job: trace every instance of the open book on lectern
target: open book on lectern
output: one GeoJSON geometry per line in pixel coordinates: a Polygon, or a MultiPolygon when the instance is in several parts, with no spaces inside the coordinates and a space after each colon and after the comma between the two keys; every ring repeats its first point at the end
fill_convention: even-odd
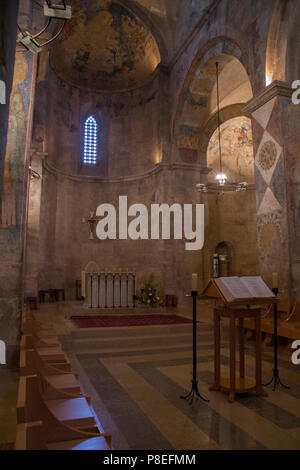
{"type": "Polygon", "coordinates": [[[204,296],[216,298],[221,297],[227,303],[274,303],[276,297],[260,276],[250,276],[238,277],[234,276],[232,277],[223,277],[212,279],[202,294],[204,296]]]}

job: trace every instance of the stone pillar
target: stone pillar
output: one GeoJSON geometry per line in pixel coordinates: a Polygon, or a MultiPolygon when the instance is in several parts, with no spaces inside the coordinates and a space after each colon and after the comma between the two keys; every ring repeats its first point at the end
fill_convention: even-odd
{"type": "Polygon", "coordinates": [[[32,151],[31,160],[30,183],[29,191],[28,208],[27,230],[26,239],[26,261],[24,289],[25,293],[25,297],[38,295],[38,279],[40,255],[40,223],[41,219],[40,215],[41,205],[42,180],[43,174],[43,160],[47,154],[40,152],[32,151]]]}
{"type": "Polygon", "coordinates": [[[291,267],[292,263],[291,242],[291,233],[292,223],[290,207],[289,184],[289,169],[288,144],[283,129],[285,110],[291,103],[291,97],[292,91],[286,83],[275,81],[270,85],[259,95],[254,98],[246,105],[246,110],[252,115],[253,139],[255,166],[255,174],[259,254],[261,274],[265,281],[271,286],[272,272],[278,272],[280,294],[282,298],[292,298],[292,284],[291,267]]]}
{"type": "Polygon", "coordinates": [[[29,147],[30,149],[36,69],[37,58],[28,51],[16,52],[15,59],[14,76],[12,90],[10,97],[10,108],[6,150],[4,164],[4,175],[1,195],[0,246],[0,325],[1,339],[5,341],[7,348],[7,361],[8,365],[16,364],[18,360],[18,346],[20,330],[20,315],[24,299],[23,283],[24,253],[24,242],[27,194],[29,147]]]}
{"type": "Polygon", "coordinates": [[[158,113],[159,123],[159,137],[159,147],[158,151],[159,153],[156,163],[165,162],[169,161],[170,157],[169,153],[170,143],[170,99],[169,95],[170,81],[170,72],[168,68],[161,65],[159,65],[159,101],[158,105],[159,109],[158,113]]]}

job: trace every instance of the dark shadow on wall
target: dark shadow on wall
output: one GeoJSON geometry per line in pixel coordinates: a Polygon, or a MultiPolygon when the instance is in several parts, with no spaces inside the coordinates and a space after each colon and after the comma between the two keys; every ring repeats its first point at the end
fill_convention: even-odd
{"type": "Polygon", "coordinates": [[[3,185],[4,161],[6,148],[9,108],[9,102],[12,85],[15,56],[17,25],[18,6],[19,2],[18,0],[0,0],[0,80],[4,81],[6,94],[5,99],[5,104],[0,104],[0,203],[2,193],[3,185]]]}

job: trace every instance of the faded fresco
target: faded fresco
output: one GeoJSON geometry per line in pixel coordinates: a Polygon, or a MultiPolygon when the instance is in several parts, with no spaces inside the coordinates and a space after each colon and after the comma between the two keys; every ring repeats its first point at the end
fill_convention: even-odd
{"type": "MultiPolygon", "coordinates": [[[[241,116],[229,120],[221,125],[221,145],[223,170],[227,173],[229,181],[246,181],[249,183],[254,183],[254,165],[253,146],[251,121],[248,117],[241,116]]],[[[210,140],[207,153],[207,167],[214,169],[208,178],[215,180],[215,175],[219,170],[219,141],[218,130],[216,130],[210,140]]]]}
{"type": "Polygon", "coordinates": [[[16,226],[20,222],[21,212],[21,200],[19,200],[19,207],[17,203],[18,197],[17,193],[22,191],[23,187],[21,183],[23,176],[23,166],[25,153],[26,130],[28,107],[29,107],[28,96],[30,96],[30,91],[32,68],[32,56],[28,53],[23,53],[19,52],[16,54],[13,85],[10,100],[10,110],[6,152],[4,166],[4,176],[2,198],[0,223],[3,228],[16,226]]]}
{"type": "Polygon", "coordinates": [[[111,1],[83,1],[75,3],[73,18],[67,25],[61,37],[51,55],[51,62],[57,74],[73,84],[94,89],[124,89],[134,87],[144,82],[152,73],[160,62],[160,55],[158,47],[151,33],[134,14],[119,4],[111,1]]]}

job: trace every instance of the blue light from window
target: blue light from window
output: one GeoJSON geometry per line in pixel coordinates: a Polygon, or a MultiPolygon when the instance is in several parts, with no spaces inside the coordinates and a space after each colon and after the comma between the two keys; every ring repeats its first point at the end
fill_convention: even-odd
{"type": "Polygon", "coordinates": [[[86,119],[84,129],[84,157],[83,155],[84,164],[96,164],[97,162],[98,135],[98,125],[96,119],[91,115],[86,119]]]}

